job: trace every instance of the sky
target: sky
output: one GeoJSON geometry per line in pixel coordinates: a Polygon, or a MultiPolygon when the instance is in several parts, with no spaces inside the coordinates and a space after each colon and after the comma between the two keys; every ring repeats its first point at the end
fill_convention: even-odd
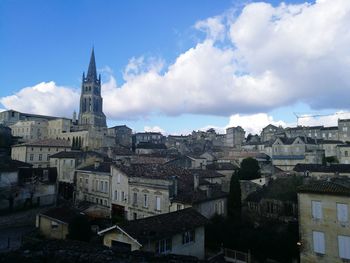
{"type": "Polygon", "coordinates": [[[94,46],[98,73],[102,75],[103,109],[107,117],[109,126],[126,124],[135,131],[160,131],[166,134],[186,134],[192,131],[212,127],[223,133],[227,127],[241,125],[247,132],[258,133],[268,124],[294,126],[298,124],[336,126],[338,118],[350,118],[350,0],[286,1],[182,0],[130,0],[126,1],[96,0],[73,1],[63,0],[0,0],[0,110],[11,109],[31,113],[58,116],[71,117],[74,111],[78,112],[82,73],[87,71],[91,50],[94,46]]]}

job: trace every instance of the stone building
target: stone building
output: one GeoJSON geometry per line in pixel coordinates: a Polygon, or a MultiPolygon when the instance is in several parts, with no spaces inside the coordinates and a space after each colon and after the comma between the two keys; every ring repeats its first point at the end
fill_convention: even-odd
{"type": "Polygon", "coordinates": [[[19,121],[14,124],[10,126],[12,135],[17,137],[21,137],[23,141],[31,141],[36,140],[47,139],[48,137],[48,121],[46,120],[32,120],[28,121],[19,121]]]}
{"type": "Polygon", "coordinates": [[[231,127],[226,129],[226,145],[227,147],[231,147],[240,148],[245,139],[245,132],[243,128],[239,126],[235,127],[231,127]]]}
{"type": "Polygon", "coordinates": [[[109,128],[108,127],[108,132],[113,136],[115,136],[115,140],[116,144],[118,144],[127,148],[131,149],[132,145],[132,129],[125,125],[119,125],[109,128]]]}
{"type": "Polygon", "coordinates": [[[315,262],[348,262],[350,259],[350,238],[349,217],[350,195],[350,183],[349,178],[335,178],[329,180],[317,182],[299,187],[298,194],[299,218],[300,233],[301,241],[300,258],[302,263],[315,262]]]}
{"type": "Polygon", "coordinates": [[[324,150],[321,149],[316,140],[306,137],[297,137],[295,138],[277,138],[272,147],[272,164],[278,168],[283,170],[288,171],[292,170],[296,164],[300,163],[304,163],[321,164],[324,156],[324,150]]]}
{"type": "Polygon", "coordinates": [[[194,209],[190,208],[170,213],[134,220],[121,225],[116,225],[98,232],[99,235],[103,236],[103,241],[104,245],[120,251],[132,251],[139,250],[161,254],[169,254],[193,256],[203,260],[205,257],[205,225],[208,224],[208,220],[194,209]]]}
{"type": "Polygon", "coordinates": [[[34,168],[41,167],[50,167],[50,156],[56,153],[63,151],[70,151],[71,147],[69,142],[64,140],[46,139],[44,140],[40,140],[19,144],[12,146],[11,155],[12,159],[32,164],[34,168]]]}
{"type": "Polygon", "coordinates": [[[336,156],[339,162],[339,163],[344,164],[350,164],[350,145],[346,144],[342,144],[344,145],[337,145],[336,150],[336,156]]]}

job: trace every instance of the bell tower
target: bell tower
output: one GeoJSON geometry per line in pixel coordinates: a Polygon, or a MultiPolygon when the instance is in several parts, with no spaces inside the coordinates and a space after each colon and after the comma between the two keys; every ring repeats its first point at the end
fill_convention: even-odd
{"type": "Polygon", "coordinates": [[[97,76],[96,65],[95,60],[94,49],[92,50],[90,61],[86,78],[84,72],[82,78],[81,94],[80,101],[79,120],[79,125],[85,128],[92,127],[107,127],[106,122],[106,117],[102,110],[103,100],[101,96],[101,75],[97,76]]]}

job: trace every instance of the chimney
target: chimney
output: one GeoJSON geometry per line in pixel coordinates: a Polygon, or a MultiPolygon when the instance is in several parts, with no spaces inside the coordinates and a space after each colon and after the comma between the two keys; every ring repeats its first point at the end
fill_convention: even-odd
{"type": "Polygon", "coordinates": [[[194,190],[197,190],[199,186],[199,176],[196,172],[193,176],[194,188],[194,190]]]}

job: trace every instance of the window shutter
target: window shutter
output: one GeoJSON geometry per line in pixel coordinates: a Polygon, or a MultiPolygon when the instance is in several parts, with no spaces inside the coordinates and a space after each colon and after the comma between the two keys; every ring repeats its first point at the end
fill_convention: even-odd
{"type": "Polygon", "coordinates": [[[160,208],[161,206],[160,201],[160,197],[156,197],[156,210],[162,210],[160,208]]]}
{"type": "Polygon", "coordinates": [[[316,253],[325,254],[325,240],[324,233],[322,232],[313,231],[313,242],[314,252],[316,253]]]}
{"type": "Polygon", "coordinates": [[[350,237],[348,236],[338,236],[338,241],[339,253],[339,257],[343,259],[350,259],[350,237]]]}
{"type": "Polygon", "coordinates": [[[348,205],[346,204],[341,204],[337,203],[337,218],[339,222],[347,222],[348,220],[348,205]]]}
{"type": "Polygon", "coordinates": [[[322,206],[321,202],[317,201],[312,201],[312,217],[315,219],[322,219],[322,206]]]}

